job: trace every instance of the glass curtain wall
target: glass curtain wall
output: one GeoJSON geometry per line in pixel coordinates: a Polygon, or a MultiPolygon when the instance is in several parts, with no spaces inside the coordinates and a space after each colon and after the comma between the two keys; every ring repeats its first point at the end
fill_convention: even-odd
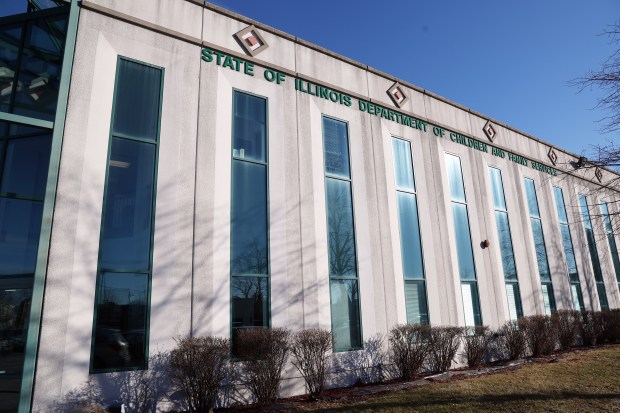
{"type": "Polygon", "coordinates": [[[41,268],[37,271],[37,257],[42,230],[44,204],[50,163],[54,120],[56,115],[70,7],[67,1],[10,0],[1,2],[0,11],[0,412],[17,412],[21,397],[23,402],[29,399],[32,382],[33,368],[24,368],[24,364],[33,365],[36,345],[28,340],[30,320],[38,318],[39,305],[33,305],[33,291],[40,292],[35,281],[35,273],[40,274],[41,268]]]}
{"type": "Polygon", "coordinates": [[[494,209],[497,228],[502,265],[504,275],[508,304],[509,314],[510,320],[515,320],[523,316],[522,305],[517,272],[509,223],[501,172],[498,168],[488,167],[492,188],[494,209]]]}
{"type": "Polygon", "coordinates": [[[593,269],[601,310],[605,310],[609,309],[602,271],[597,249],[594,232],[591,221],[586,196],[583,195],[579,195],[579,201],[582,219],[584,226],[588,247],[593,269]]]}
{"type": "Polygon", "coordinates": [[[231,297],[232,336],[234,341],[238,330],[245,328],[266,328],[270,326],[269,245],[268,182],[267,102],[264,98],[233,90],[232,182],[231,201],[231,297]]]}
{"type": "Polygon", "coordinates": [[[52,139],[52,133],[48,130],[0,122],[0,412],[16,411],[19,397],[35,272],[52,139]]]}
{"type": "Polygon", "coordinates": [[[534,181],[528,178],[524,178],[524,183],[526,194],[535,248],[538,270],[541,283],[541,287],[545,314],[549,315],[556,311],[556,306],[553,287],[546,249],[542,223],[536,193],[534,181]]]}
{"type": "Polygon", "coordinates": [[[556,204],[557,212],[562,238],[562,242],[565,254],[567,268],[573,304],[573,308],[578,311],[585,311],[581,287],[573,246],[572,240],[569,227],[567,214],[562,189],[558,187],[553,187],[556,204]]]}
{"type": "Polygon", "coordinates": [[[55,117],[68,20],[69,4],[62,1],[7,1],[2,5],[20,14],[0,18],[0,111],[45,120],[53,121],[55,117]]]}
{"type": "Polygon", "coordinates": [[[465,326],[470,327],[482,325],[482,317],[480,307],[476,271],[474,259],[469,223],[468,212],[460,159],[458,156],[445,153],[451,198],[451,203],[454,225],[459,272],[461,283],[462,300],[464,309],[465,319],[465,326]]]}
{"type": "Polygon", "coordinates": [[[620,289],[620,261],[618,253],[617,245],[615,239],[612,222],[607,202],[602,202],[600,206],[602,215],[603,217],[605,230],[610,250],[611,256],[613,263],[615,273],[618,286],[620,289]]]}
{"type": "Polygon", "coordinates": [[[427,305],[427,296],[426,292],[424,267],[421,244],[415,183],[410,142],[393,136],[392,141],[396,192],[398,207],[400,236],[403,272],[404,278],[407,322],[411,324],[428,324],[429,320],[427,305]]]}
{"type": "Polygon", "coordinates": [[[147,368],[148,344],[148,322],[150,303],[150,289],[152,270],[152,254],[160,116],[163,69],[121,58],[118,60],[112,117],[108,164],[102,214],[94,324],[91,357],[91,372],[143,369],[147,368]]]}
{"type": "Polygon", "coordinates": [[[348,125],[344,122],[323,116],[324,165],[325,177],[328,244],[332,330],[334,351],[346,351],[362,348],[362,339],[360,309],[360,300],[352,196],[352,186],[349,157],[348,125]]]}

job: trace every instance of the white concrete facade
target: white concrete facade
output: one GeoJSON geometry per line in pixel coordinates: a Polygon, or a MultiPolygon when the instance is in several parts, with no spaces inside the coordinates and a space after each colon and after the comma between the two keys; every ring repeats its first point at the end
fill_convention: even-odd
{"type": "MultiPolygon", "coordinates": [[[[105,383],[105,374],[89,375],[99,240],[114,85],[119,55],[165,69],[156,202],[150,313],[149,351],[172,350],[176,336],[230,336],[230,254],[232,90],[241,90],[268,99],[270,284],[271,325],[295,330],[318,327],[331,329],[325,187],[321,117],[328,116],[347,122],[349,129],[351,171],[363,339],[388,332],[395,324],[407,322],[391,138],[396,137],[411,141],[430,321],[434,325],[465,325],[445,153],[455,154],[461,159],[483,324],[496,328],[509,319],[488,166],[501,169],[524,315],[545,313],[523,179],[530,178],[535,182],[557,309],[573,309],[553,190],[554,185],[563,189],[586,309],[599,310],[599,301],[582,221],[577,208],[577,194],[595,191],[598,197],[617,201],[618,193],[597,191],[600,186],[615,176],[604,170],[601,183],[593,174],[569,167],[578,157],[555,147],[559,160],[555,167],[547,155],[552,146],[493,120],[497,134],[491,143],[482,130],[489,119],[401,81],[401,86],[409,99],[399,110],[386,93],[396,79],[235,14],[187,0],[91,0],[82,4],[62,153],[47,276],[32,411],[42,412],[90,379],[105,383]],[[200,59],[203,46],[254,63],[254,77],[200,59]],[[295,77],[353,96],[351,107],[295,90],[295,77]],[[255,57],[248,56],[232,35],[253,23],[270,46],[255,57]],[[426,132],[358,109],[360,99],[421,120],[426,132]],[[487,153],[450,140],[450,131],[489,145],[487,153]],[[529,159],[528,166],[491,154],[491,146],[529,159]],[[266,68],[286,74],[284,83],[269,82],[262,74],[266,68]],[[532,168],[531,160],[554,169],[558,176],[532,168]],[[434,136],[433,125],[446,130],[443,137],[434,136]],[[490,240],[490,248],[480,248],[483,241],[490,240]]],[[[599,217],[592,216],[610,309],[620,307],[620,295],[611,257],[599,217]]],[[[302,393],[304,383],[300,379],[285,381],[282,396],[302,393]]],[[[291,367],[285,374],[297,375],[291,367]]]]}

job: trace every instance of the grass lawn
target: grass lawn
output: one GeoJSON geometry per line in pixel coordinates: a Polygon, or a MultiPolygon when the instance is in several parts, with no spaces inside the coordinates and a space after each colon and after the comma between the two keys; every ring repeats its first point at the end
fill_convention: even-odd
{"type": "Polygon", "coordinates": [[[559,362],[544,362],[525,365],[514,370],[482,376],[429,385],[409,390],[396,392],[388,395],[373,396],[363,400],[330,403],[319,408],[308,405],[304,406],[303,411],[332,412],[354,411],[359,413],[366,412],[565,412],[620,412],[620,346],[616,345],[593,350],[581,351],[561,356],[559,362]]]}

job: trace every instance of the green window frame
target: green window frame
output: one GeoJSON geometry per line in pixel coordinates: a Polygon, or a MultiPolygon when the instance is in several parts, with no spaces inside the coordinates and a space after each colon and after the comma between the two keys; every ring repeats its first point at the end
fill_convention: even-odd
{"type": "Polygon", "coordinates": [[[479,296],[475,261],[473,253],[470,224],[466,194],[462,173],[461,160],[459,156],[446,152],[445,157],[449,186],[451,209],[453,218],[455,242],[458,264],[459,277],[461,282],[461,294],[464,317],[464,323],[466,327],[473,327],[483,325],[479,296]]]}
{"type": "Polygon", "coordinates": [[[99,246],[94,318],[91,345],[90,373],[96,373],[139,370],[148,369],[150,308],[154,234],[156,207],[157,177],[163,94],[164,69],[156,66],[125,57],[119,56],[117,60],[116,75],[106,170],[99,246]],[[123,241],[131,231],[141,231],[134,240],[140,237],[142,262],[131,262],[132,255],[124,251],[123,241]],[[133,227],[117,221],[131,216],[131,212],[144,211],[137,206],[150,207],[150,221],[133,222],[133,227]],[[117,188],[123,188],[124,174],[116,171],[127,170],[129,174],[135,174],[135,192],[132,206],[132,192],[123,193],[117,188]],[[140,187],[148,196],[138,192],[138,182],[143,183],[140,187]],[[116,323],[123,325],[120,329],[110,326],[116,323]],[[134,108],[130,117],[125,111],[130,108],[134,108]]]}
{"type": "Polygon", "coordinates": [[[529,178],[524,178],[524,184],[531,224],[536,256],[538,272],[541,283],[541,289],[545,314],[550,315],[556,311],[556,306],[550,268],[549,265],[543,228],[542,224],[534,181],[529,178]]]}
{"type": "Polygon", "coordinates": [[[516,320],[523,315],[517,268],[515,259],[507,207],[504,190],[501,170],[495,167],[489,166],[488,168],[492,189],[494,214],[496,219],[496,224],[499,242],[500,253],[502,264],[502,268],[504,275],[509,312],[509,316],[511,320],[516,320]]]}
{"type": "Polygon", "coordinates": [[[324,164],[328,245],[328,262],[330,285],[330,309],[334,352],[352,351],[363,348],[358,268],[350,159],[349,127],[347,122],[323,115],[322,122],[324,164]]]}
{"type": "Polygon", "coordinates": [[[424,260],[421,242],[418,206],[411,143],[404,139],[392,136],[392,146],[399,227],[399,232],[401,247],[401,262],[403,270],[405,302],[406,306],[407,324],[429,324],[429,319],[424,260]]]}
{"type": "Polygon", "coordinates": [[[236,354],[235,345],[236,331],[245,328],[267,328],[271,327],[270,234],[269,199],[268,134],[268,98],[244,91],[233,89],[232,126],[231,177],[230,306],[231,323],[230,332],[233,343],[232,353],[236,354]]]}
{"type": "Polygon", "coordinates": [[[580,194],[578,196],[581,215],[587,242],[593,270],[601,310],[605,310],[609,309],[605,285],[599,256],[596,244],[594,231],[591,220],[589,210],[587,199],[585,195],[580,194]]]}

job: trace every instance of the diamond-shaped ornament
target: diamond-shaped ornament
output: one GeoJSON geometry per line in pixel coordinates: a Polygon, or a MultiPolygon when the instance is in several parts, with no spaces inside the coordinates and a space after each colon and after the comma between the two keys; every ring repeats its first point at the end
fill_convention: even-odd
{"type": "Polygon", "coordinates": [[[487,121],[487,122],[483,128],[483,130],[488,139],[492,142],[493,142],[497,134],[495,127],[491,122],[492,121],[487,121]]]}
{"type": "Polygon", "coordinates": [[[245,52],[251,56],[255,56],[263,51],[269,47],[267,43],[260,33],[253,24],[234,34],[234,36],[239,44],[241,45],[245,52]]]}
{"type": "Polygon", "coordinates": [[[397,81],[388,89],[387,93],[396,106],[400,108],[409,100],[405,93],[401,85],[397,81]]]}
{"type": "Polygon", "coordinates": [[[548,152],[548,157],[554,165],[556,165],[558,158],[558,156],[556,152],[553,148],[550,148],[548,152]]]}
{"type": "Polygon", "coordinates": [[[602,182],[603,174],[601,169],[597,167],[595,170],[595,173],[594,173],[599,182],[602,182]]]}

